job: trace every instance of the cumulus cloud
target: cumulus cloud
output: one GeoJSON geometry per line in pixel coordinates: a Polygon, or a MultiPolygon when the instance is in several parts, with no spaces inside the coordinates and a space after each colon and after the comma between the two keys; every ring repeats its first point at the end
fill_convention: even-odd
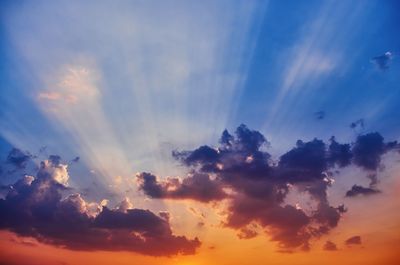
{"type": "Polygon", "coordinates": [[[354,155],[354,162],[355,164],[368,170],[376,170],[380,164],[381,160],[381,156],[387,151],[384,141],[383,137],[378,133],[369,133],[367,134],[358,136],[352,151],[354,155]]]}
{"type": "Polygon", "coordinates": [[[0,229],[7,229],[21,236],[35,238],[40,242],[77,250],[115,250],[132,251],[148,255],[161,256],[167,256],[177,254],[193,254],[200,243],[197,238],[190,240],[183,236],[174,236],[167,219],[163,216],[159,216],[148,210],[134,209],[132,204],[127,198],[114,209],[110,209],[103,204],[86,202],[79,193],[63,195],[71,190],[67,187],[69,178],[67,165],[61,164],[56,155],[47,160],[43,161],[35,177],[31,176],[25,176],[10,187],[6,197],[0,200],[0,229]]]}
{"type": "Polygon", "coordinates": [[[345,241],[346,246],[347,245],[359,245],[363,242],[361,242],[361,237],[359,236],[354,236],[349,238],[345,241]]]}
{"type": "Polygon", "coordinates": [[[352,159],[353,155],[351,151],[351,148],[350,144],[342,144],[338,143],[335,139],[335,137],[331,137],[330,142],[331,140],[331,144],[329,146],[329,155],[328,160],[331,165],[337,164],[338,166],[343,167],[344,167],[350,164],[352,159]]]}
{"type": "Polygon", "coordinates": [[[281,251],[291,251],[295,249],[309,250],[311,239],[318,238],[337,226],[346,209],[343,205],[333,206],[328,202],[327,188],[333,184],[332,171],[351,165],[355,165],[369,172],[380,165],[382,155],[393,148],[398,143],[384,143],[382,135],[375,133],[359,136],[354,144],[344,144],[338,143],[333,136],[329,143],[316,139],[307,142],[298,140],[295,147],[282,155],[277,162],[271,160],[271,155],[265,149],[269,143],[260,132],[248,129],[244,124],[237,128],[235,135],[231,135],[227,130],[223,132],[217,148],[204,145],[192,151],[174,151],[173,156],[189,167],[192,173],[182,180],[168,178],[162,181],[149,173],[142,173],[137,176],[139,183],[139,188],[149,196],[155,198],[184,199],[188,198],[204,202],[226,199],[228,203],[224,225],[237,230],[240,238],[250,238],[257,234],[254,229],[249,229],[249,225],[256,224],[265,230],[272,241],[276,241],[281,251]],[[307,194],[315,207],[306,210],[287,202],[288,193],[307,194]],[[231,191],[226,194],[222,191],[231,191]]]}

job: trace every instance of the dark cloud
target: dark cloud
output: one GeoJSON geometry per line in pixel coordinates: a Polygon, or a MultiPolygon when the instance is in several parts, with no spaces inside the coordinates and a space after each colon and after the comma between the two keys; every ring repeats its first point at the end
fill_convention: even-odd
{"type": "Polygon", "coordinates": [[[380,191],[376,189],[368,187],[365,187],[357,185],[353,185],[351,189],[350,190],[346,192],[346,197],[354,197],[360,195],[364,195],[364,196],[368,195],[372,195],[375,194],[380,193],[380,191]]]}
{"type": "Polygon", "coordinates": [[[78,155],[77,157],[76,157],[70,161],[77,163],[75,162],[79,162],[80,158],[78,155]]]}
{"type": "Polygon", "coordinates": [[[398,149],[399,145],[396,141],[385,143],[383,137],[379,133],[376,132],[363,135],[359,135],[356,140],[352,148],[352,155],[353,163],[358,166],[368,171],[369,173],[367,177],[370,181],[369,187],[365,187],[358,185],[353,185],[352,187],[346,194],[347,197],[354,197],[358,195],[369,195],[376,194],[380,192],[376,187],[378,183],[377,172],[381,165],[381,161],[382,155],[392,150],[398,149]]]}
{"type": "Polygon", "coordinates": [[[359,236],[354,236],[349,238],[345,241],[346,246],[347,245],[359,245],[363,242],[361,242],[361,237],[359,236]]]}
{"type": "Polygon", "coordinates": [[[50,162],[51,160],[51,163],[55,165],[59,165],[61,162],[61,157],[57,155],[50,155],[48,159],[50,162]]]}
{"type": "Polygon", "coordinates": [[[237,141],[235,143],[239,149],[243,151],[247,151],[251,153],[257,152],[261,146],[267,142],[264,136],[259,132],[255,130],[251,130],[247,128],[244,124],[241,124],[237,129],[235,133],[237,141]]]}
{"type": "Polygon", "coordinates": [[[298,140],[296,146],[281,156],[277,162],[271,160],[271,155],[263,148],[268,146],[268,142],[262,134],[256,131],[248,129],[245,125],[240,125],[233,136],[226,129],[222,134],[217,148],[202,146],[192,151],[174,152],[173,155],[185,165],[189,167],[192,173],[186,179],[169,178],[165,180],[158,180],[153,174],[143,173],[138,175],[139,187],[149,196],[155,198],[186,199],[192,199],[204,202],[226,199],[228,203],[224,225],[238,231],[241,238],[255,236],[256,230],[248,228],[255,224],[267,232],[270,239],[277,242],[280,247],[280,251],[289,252],[297,249],[308,250],[310,246],[310,240],[324,235],[337,226],[346,209],[344,205],[332,206],[328,200],[327,189],[333,183],[331,170],[337,170],[345,166],[354,165],[370,171],[379,165],[383,154],[390,149],[388,144],[384,143],[383,138],[378,133],[359,136],[355,144],[340,144],[333,136],[328,144],[318,138],[308,142],[298,140]],[[290,192],[296,192],[309,195],[311,202],[315,207],[305,210],[285,202],[290,192]],[[225,195],[224,190],[230,191],[225,195]]]}
{"type": "Polygon", "coordinates": [[[255,237],[259,234],[254,230],[252,229],[245,227],[247,228],[242,228],[238,234],[238,237],[241,239],[250,239],[255,237]]]}
{"type": "Polygon", "coordinates": [[[326,147],[324,142],[315,138],[314,140],[309,142],[305,142],[298,140],[296,144],[296,147],[280,157],[279,165],[279,169],[285,174],[285,178],[290,182],[309,181],[307,180],[322,179],[322,172],[327,170],[328,165],[325,153],[326,153],[326,147]]]}
{"type": "Polygon", "coordinates": [[[65,198],[64,194],[70,191],[67,182],[69,177],[66,165],[61,164],[58,158],[52,156],[49,160],[43,161],[36,177],[26,176],[11,186],[5,198],[0,200],[0,229],[7,229],[21,236],[35,237],[40,242],[77,250],[115,250],[132,251],[148,255],[161,256],[167,256],[177,254],[193,254],[200,243],[198,239],[190,240],[183,236],[176,236],[172,233],[168,219],[163,216],[159,216],[148,210],[130,209],[128,201],[124,201],[114,209],[103,207],[96,203],[90,203],[85,201],[80,194],[69,194],[65,198]]]}
{"type": "Polygon", "coordinates": [[[17,168],[25,168],[25,167],[27,163],[32,157],[32,156],[30,153],[21,151],[20,149],[14,148],[9,152],[9,153],[7,157],[7,162],[13,165],[17,168]]]}
{"type": "Polygon", "coordinates": [[[337,249],[337,248],[336,244],[330,241],[326,241],[326,242],[323,247],[324,250],[329,251],[336,251],[337,249]]]}
{"type": "Polygon", "coordinates": [[[154,198],[164,198],[165,196],[164,194],[165,192],[162,185],[158,182],[156,176],[149,173],[143,172],[136,176],[138,177],[137,178],[139,183],[139,189],[144,191],[146,195],[147,195],[154,198]]]}
{"type": "Polygon", "coordinates": [[[355,129],[360,129],[361,131],[364,130],[364,119],[359,119],[355,121],[350,124],[350,128],[355,129]]]}
{"type": "Polygon", "coordinates": [[[223,132],[219,141],[222,146],[228,147],[232,145],[234,140],[234,137],[225,129],[223,132]]]}
{"type": "Polygon", "coordinates": [[[329,146],[329,155],[328,160],[331,165],[337,164],[338,166],[343,167],[347,166],[351,163],[351,159],[353,155],[351,151],[351,145],[349,144],[342,144],[338,143],[335,139],[335,137],[331,137],[331,140],[330,138],[331,143],[329,146]]]}
{"type": "Polygon", "coordinates": [[[208,174],[198,173],[193,174],[182,180],[178,178],[169,178],[163,181],[158,181],[154,175],[147,173],[140,173],[137,177],[139,184],[139,189],[143,191],[147,195],[154,198],[183,199],[192,199],[204,202],[208,202],[214,200],[222,200],[226,195],[220,185],[216,184],[216,181],[212,180],[208,174]]]}
{"type": "Polygon", "coordinates": [[[190,166],[195,165],[201,165],[205,168],[207,167],[211,168],[217,160],[218,156],[217,150],[214,149],[207,146],[202,146],[192,152],[173,152],[173,157],[174,155],[177,159],[181,158],[185,164],[190,166]]]}
{"type": "Polygon", "coordinates": [[[386,52],[382,55],[381,55],[371,58],[371,62],[372,62],[381,70],[385,70],[389,69],[390,61],[392,60],[393,56],[392,52],[388,51],[389,52],[386,52]]]}
{"type": "Polygon", "coordinates": [[[354,156],[353,158],[355,164],[368,170],[377,170],[379,166],[381,161],[381,157],[387,150],[383,137],[378,133],[370,133],[363,135],[358,136],[352,150],[354,156]]]}

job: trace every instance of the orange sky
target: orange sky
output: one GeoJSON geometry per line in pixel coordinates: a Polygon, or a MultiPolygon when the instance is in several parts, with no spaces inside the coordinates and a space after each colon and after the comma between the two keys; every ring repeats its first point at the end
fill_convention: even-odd
{"type": "Polygon", "coordinates": [[[195,255],[166,257],[151,257],[129,252],[83,251],[72,251],[38,243],[34,239],[20,238],[9,232],[1,231],[0,236],[0,259],[7,264],[29,264],[35,265],[58,264],[152,264],[177,265],[230,264],[265,264],[278,265],[293,264],[298,265],[341,264],[364,265],[398,265],[400,260],[398,249],[400,242],[400,216],[398,194],[400,187],[399,174],[392,170],[391,176],[382,181],[385,192],[377,196],[372,196],[367,199],[357,198],[345,201],[351,211],[347,212],[337,228],[333,229],[330,234],[312,242],[312,248],[309,252],[285,253],[279,253],[275,243],[269,241],[267,235],[260,235],[252,239],[244,240],[239,239],[234,230],[222,227],[218,223],[217,215],[210,212],[217,211],[207,205],[190,201],[179,202],[171,201],[167,203],[172,214],[177,215],[170,221],[175,234],[184,234],[189,237],[198,236],[203,243],[195,255]],[[362,245],[346,246],[343,241],[354,235],[360,235],[362,239],[362,245]],[[338,246],[338,251],[328,251],[322,250],[322,245],[328,240],[334,242],[338,246]],[[205,213],[210,217],[205,220],[205,227],[199,227],[196,220],[200,220],[198,213],[205,213]]]}

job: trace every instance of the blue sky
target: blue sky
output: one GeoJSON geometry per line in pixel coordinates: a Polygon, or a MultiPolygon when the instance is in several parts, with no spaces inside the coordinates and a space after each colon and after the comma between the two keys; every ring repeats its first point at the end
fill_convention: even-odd
{"type": "MultiPolygon", "coordinates": [[[[397,31],[400,21],[396,11],[399,6],[396,1],[213,1],[203,3],[191,1],[156,2],[149,1],[86,2],[13,1],[2,3],[1,36],[1,57],[0,128],[2,156],[4,160],[11,145],[44,157],[50,154],[58,154],[68,161],[79,155],[80,162],[71,166],[69,170],[85,175],[76,181],[78,186],[84,187],[97,180],[105,190],[113,188],[115,176],[131,176],[134,172],[149,171],[164,175],[180,174],[183,170],[171,156],[171,150],[189,149],[204,144],[214,145],[223,129],[233,130],[242,123],[261,131],[271,143],[271,153],[279,155],[293,146],[297,139],[311,140],[315,137],[327,140],[334,134],[340,141],[352,141],[359,132],[379,131],[388,140],[398,139],[400,127],[398,108],[400,101],[400,36],[397,31]],[[381,70],[370,58],[392,52],[388,70],[381,70]],[[350,123],[363,118],[366,127],[351,130],[350,123]],[[325,112],[324,119],[317,119],[315,112],[325,112]],[[39,154],[39,149],[44,146],[46,150],[39,154]]],[[[12,182],[9,177],[2,182],[12,182]]]]}
{"type": "Polygon", "coordinates": [[[398,264],[399,221],[400,87],[400,2],[387,0],[349,1],[311,0],[239,1],[147,0],[0,1],[0,250],[0,259],[23,265],[28,259],[38,264],[73,263],[102,264],[132,264],[133,259],[140,264],[192,265],[207,264],[260,264],[261,260],[276,264],[398,264]]]}

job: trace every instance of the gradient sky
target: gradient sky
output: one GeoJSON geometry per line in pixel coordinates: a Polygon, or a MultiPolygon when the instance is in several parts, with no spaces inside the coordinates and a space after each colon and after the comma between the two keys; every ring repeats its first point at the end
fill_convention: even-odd
{"type": "Polygon", "coordinates": [[[173,265],[232,264],[328,264],[399,265],[400,219],[398,192],[400,188],[400,111],[400,5],[399,1],[132,1],[91,1],[1,1],[0,6],[0,196],[0,264],[50,264],[169,264],[173,265]]]}

